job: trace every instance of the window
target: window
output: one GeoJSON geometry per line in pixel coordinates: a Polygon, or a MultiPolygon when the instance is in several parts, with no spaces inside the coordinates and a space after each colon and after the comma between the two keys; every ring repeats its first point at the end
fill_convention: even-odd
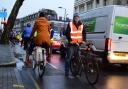
{"type": "Polygon", "coordinates": [[[78,12],[78,7],[75,7],[75,12],[78,12]]]}
{"type": "Polygon", "coordinates": [[[96,20],[96,18],[90,18],[88,19],[84,19],[83,22],[84,23],[86,24],[86,31],[89,32],[94,32],[95,28],[96,20]]]}
{"type": "Polygon", "coordinates": [[[108,5],[107,4],[107,0],[104,0],[104,6],[108,5]]]}
{"type": "Polygon", "coordinates": [[[105,31],[107,28],[108,19],[107,21],[108,17],[106,16],[99,16],[101,17],[96,17],[96,23],[95,28],[95,32],[105,32],[105,31]]]}
{"type": "Polygon", "coordinates": [[[121,0],[117,0],[117,5],[121,5],[121,0]]]}
{"type": "Polygon", "coordinates": [[[87,10],[93,9],[91,8],[93,7],[92,3],[93,5],[92,1],[88,1],[90,2],[87,2],[87,10]]]}
{"type": "Polygon", "coordinates": [[[126,2],[127,6],[128,4],[128,0],[126,2]]]}
{"type": "Polygon", "coordinates": [[[104,0],[104,6],[109,5],[109,1],[108,0],[104,0]]]}
{"type": "Polygon", "coordinates": [[[83,4],[82,3],[79,7],[79,12],[84,12],[84,9],[85,5],[83,4]]]}
{"type": "Polygon", "coordinates": [[[85,19],[84,18],[83,23],[85,23],[87,27],[87,32],[105,32],[105,31],[107,28],[107,17],[105,16],[101,16],[99,17],[95,17],[87,19],[85,19]]]}
{"type": "Polygon", "coordinates": [[[96,0],[96,4],[99,4],[99,0],[96,0]]]}

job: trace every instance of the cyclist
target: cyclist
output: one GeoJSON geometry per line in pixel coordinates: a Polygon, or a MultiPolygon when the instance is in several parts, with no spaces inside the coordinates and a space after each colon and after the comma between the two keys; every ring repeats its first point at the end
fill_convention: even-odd
{"type": "Polygon", "coordinates": [[[22,35],[21,48],[23,45],[24,48],[22,49],[26,50],[26,56],[24,61],[27,66],[29,62],[30,63],[28,52],[29,48],[29,43],[30,37],[32,30],[31,25],[32,24],[28,23],[27,24],[24,28],[22,34],[22,35]]]}
{"type": "Polygon", "coordinates": [[[83,44],[86,40],[86,35],[85,26],[81,21],[79,16],[78,13],[75,13],[73,16],[73,21],[69,23],[68,24],[66,30],[64,32],[64,36],[65,34],[68,41],[67,56],[65,66],[65,76],[69,77],[67,76],[69,76],[69,71],[70,61],[74,51],[75,46],[71,45],[75,43],[79,43],[83,42],[83,44]]]}
{"type": "Polygon", "coordinates": [[[44,12],[40,12],[39,17],[35,22],[32,32],[30,36],[31,39],[32,37],[32,40],[29,51],[31,51],[29,53],[31,56],[34,47],[36,46],[40,46],[44,48],[46,48],[47,53],[49,53],[50,41],[50,26],[49,22],[45,17],[46,14],[44,12]]]}
{"type": "Polygon", "coordinates": [[[28,47],[28,44],[32,30],[31,25],[30,23],[26,23],[28,24],[24,27],[22,35],[22,38],[21,47],[24,43],[24,49],[25,51],[28,47]]]}
{"type": "Polygon", "coordinates": [[[50,50],[50,54],[52,54],[52,45],[54,40],[53,35],[54,37],[54,29],[52,27],[53,27],[51,23],[50,25],[51,29],[50,27],[50,39],[51,43],[50,50]]]}

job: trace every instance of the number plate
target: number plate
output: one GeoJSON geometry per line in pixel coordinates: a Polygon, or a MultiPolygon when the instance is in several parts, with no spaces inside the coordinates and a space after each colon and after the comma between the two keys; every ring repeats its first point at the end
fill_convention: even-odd
{"type": "Polygon", "coordinates": [[[115,53],[116,56],[123,56],[124,57],[128,55],[124,53],[123,53],[115,53]]]}

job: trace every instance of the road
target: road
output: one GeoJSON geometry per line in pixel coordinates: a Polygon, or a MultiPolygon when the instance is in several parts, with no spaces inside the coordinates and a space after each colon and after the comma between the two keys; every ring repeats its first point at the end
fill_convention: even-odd
{"type": "Polygon", "coordinates": [[[37,75],[36,71],[33,71],[32,68],[22,68],[23,64],[24,65],[22,61],[23,59],[23,54],[23,50],[19,48],[17,46],[18,51],[19,51],[16,56],[17,58],[17,65],[16,69],[19,70],[25,89],[128,89],[128,83],[127,85],[128,79],[128,69],[124,69],[119,66],[121,65],[113,65],[109,66],[109,68],[105,70],[101,68],[99,81],[98,82],[97,84],[93,86],[89,85],[86,79],[83,75],[79,78],[66,78],[64,75],[64,67],[65,59],[60,57],[61,56],[57,53],[56,53],[52,55],[50,60],[48,60],[49,63],[47,64],[45,73],[42,79],[39,79],[38,75],[37,75]],[[18,50],[22,50],[22,51],[20,51],[18,50]]]}

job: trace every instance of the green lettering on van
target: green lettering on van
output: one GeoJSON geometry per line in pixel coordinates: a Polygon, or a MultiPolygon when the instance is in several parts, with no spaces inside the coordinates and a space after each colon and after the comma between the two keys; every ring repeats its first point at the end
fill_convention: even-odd
{"type": "Polygon", "coordinates": [[[84,19],[83,22],[84,23],[86,24],[86,31],[89,32],[94,32],[96,22],[96,18],[91,18],[87,19],[84,19]]]}
{"type": "Polygon", "coordinates": [[[114,24],[114,28],[113,33],[122,34],[128,35],[128,17],[126,17],[116,16],[115,19],[114,24]]]}

